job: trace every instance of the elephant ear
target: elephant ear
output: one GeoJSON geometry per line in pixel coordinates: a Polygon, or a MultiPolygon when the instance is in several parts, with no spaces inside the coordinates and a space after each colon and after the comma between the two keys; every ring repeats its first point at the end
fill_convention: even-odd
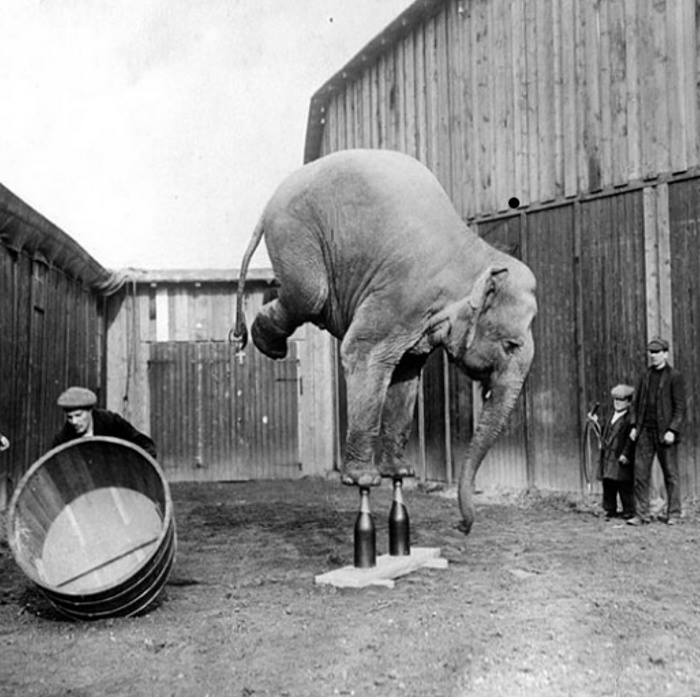
{"type": "Polygon", "coordinates": [[[431,345],[442,345],[457,355],[459,345],[465,350],[473,343],[478,319],[490,306],[497,290],[497,277],[508,272],[507,268],[496,268],[489,266],[478,276],[471,290],[467,296],[449,305],[433,317],[427,330],[428,337],[431,345]],[[467,341],[462,343],[462,338],[467,341]]]}

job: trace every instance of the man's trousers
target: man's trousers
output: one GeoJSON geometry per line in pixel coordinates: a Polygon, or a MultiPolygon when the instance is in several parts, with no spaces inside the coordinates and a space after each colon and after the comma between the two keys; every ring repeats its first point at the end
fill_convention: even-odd
{"type": "Polygon", "coordinates": [[[649,495],[654,454],[658,457],[663,475],[667,498],[667,511],[668,517],[680,518],[681,512],[678,455],[677,443],[666,445],[660,442],[658,438],[658,430],[654,428],[642,427],[636,441],[634,469],[634,491],[636,515],[643,520],[649,520],[649,495]]]}

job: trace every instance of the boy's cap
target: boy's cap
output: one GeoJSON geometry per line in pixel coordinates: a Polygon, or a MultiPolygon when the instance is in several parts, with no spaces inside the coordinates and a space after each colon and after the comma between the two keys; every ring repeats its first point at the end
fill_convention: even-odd
{"type": "Polygon", "coordinates": [[[647,346],[647,350],[656,352],[661,351],[668,351],[669,347],[669,343],[664,339],[659,337],[655,337],[649,342],[647,346]]]}
{"type": "Polygon", "coordinates": [[[617,399],[630,399],[634,392],[634,387],[624,384],[619,384],[612,388],[611,393],[612,398],[617,399]]]}
{"type": "Polygon", "coordinates": [[[66,389],[58,398],[57,405],[65,410],[71,410],[87,408],[92,408],[97,402],[97,398],[94,392],[89,389],[82,387],[74,386],[66,389]]]}

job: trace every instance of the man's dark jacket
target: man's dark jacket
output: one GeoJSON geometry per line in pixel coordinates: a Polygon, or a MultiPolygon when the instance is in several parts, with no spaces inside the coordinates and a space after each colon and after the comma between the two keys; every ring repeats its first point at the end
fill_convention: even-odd
{"type": "Polygon", "coordinates": [[[640,430],[643,424],[646,405],[648,398],[650,377],[652,372],[661,371],[661,376],[659,381],[656,405],[656,420],[659,441],[661,442],[666,431],[670,430],[676,434],[676,441],[679,441],[685,415],[686,405],[686,399],[684,381],[681,373],[667,364],[662,370],[655,370],[651,367],[641,376],[636,389],[631,422],[633,426],[640,430]]]}
{"type": "MultiPolygon", "coordinates": [[[[93,435],[98,436],[107,436],[120,438],[131,442],[139,446],[152,456],[156,458],[156,449],[155,444],[151,438],[135,429],[132,425],[118,414],[104,409],[92,409],[93,435]]],[[[53,439],[52,448],[79,437],[75,430],[70,424],[66,423],[53,439]]]]}

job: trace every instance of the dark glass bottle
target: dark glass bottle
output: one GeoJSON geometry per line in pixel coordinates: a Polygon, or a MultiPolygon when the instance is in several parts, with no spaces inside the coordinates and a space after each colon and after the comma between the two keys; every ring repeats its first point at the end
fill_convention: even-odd
{"type": "Polygon", "coordinates": [[[373,568],[376,564],[376,534],[374,521],[370,511],[369,500],[369,488],[360,488],[360,509],[355,523],[354,532],[354,566],[357,568],[373,568]]]}
{"type": "Polygon", "coordinates": [[[389,515],[388,525],[389,527],[389,554],[394,556],[410,554],[410,525],[408,513],[403,501],[402,490],[402,479],[395,479],[393,483],[394,488],[393,493],[393,499],[389,515]]]}

